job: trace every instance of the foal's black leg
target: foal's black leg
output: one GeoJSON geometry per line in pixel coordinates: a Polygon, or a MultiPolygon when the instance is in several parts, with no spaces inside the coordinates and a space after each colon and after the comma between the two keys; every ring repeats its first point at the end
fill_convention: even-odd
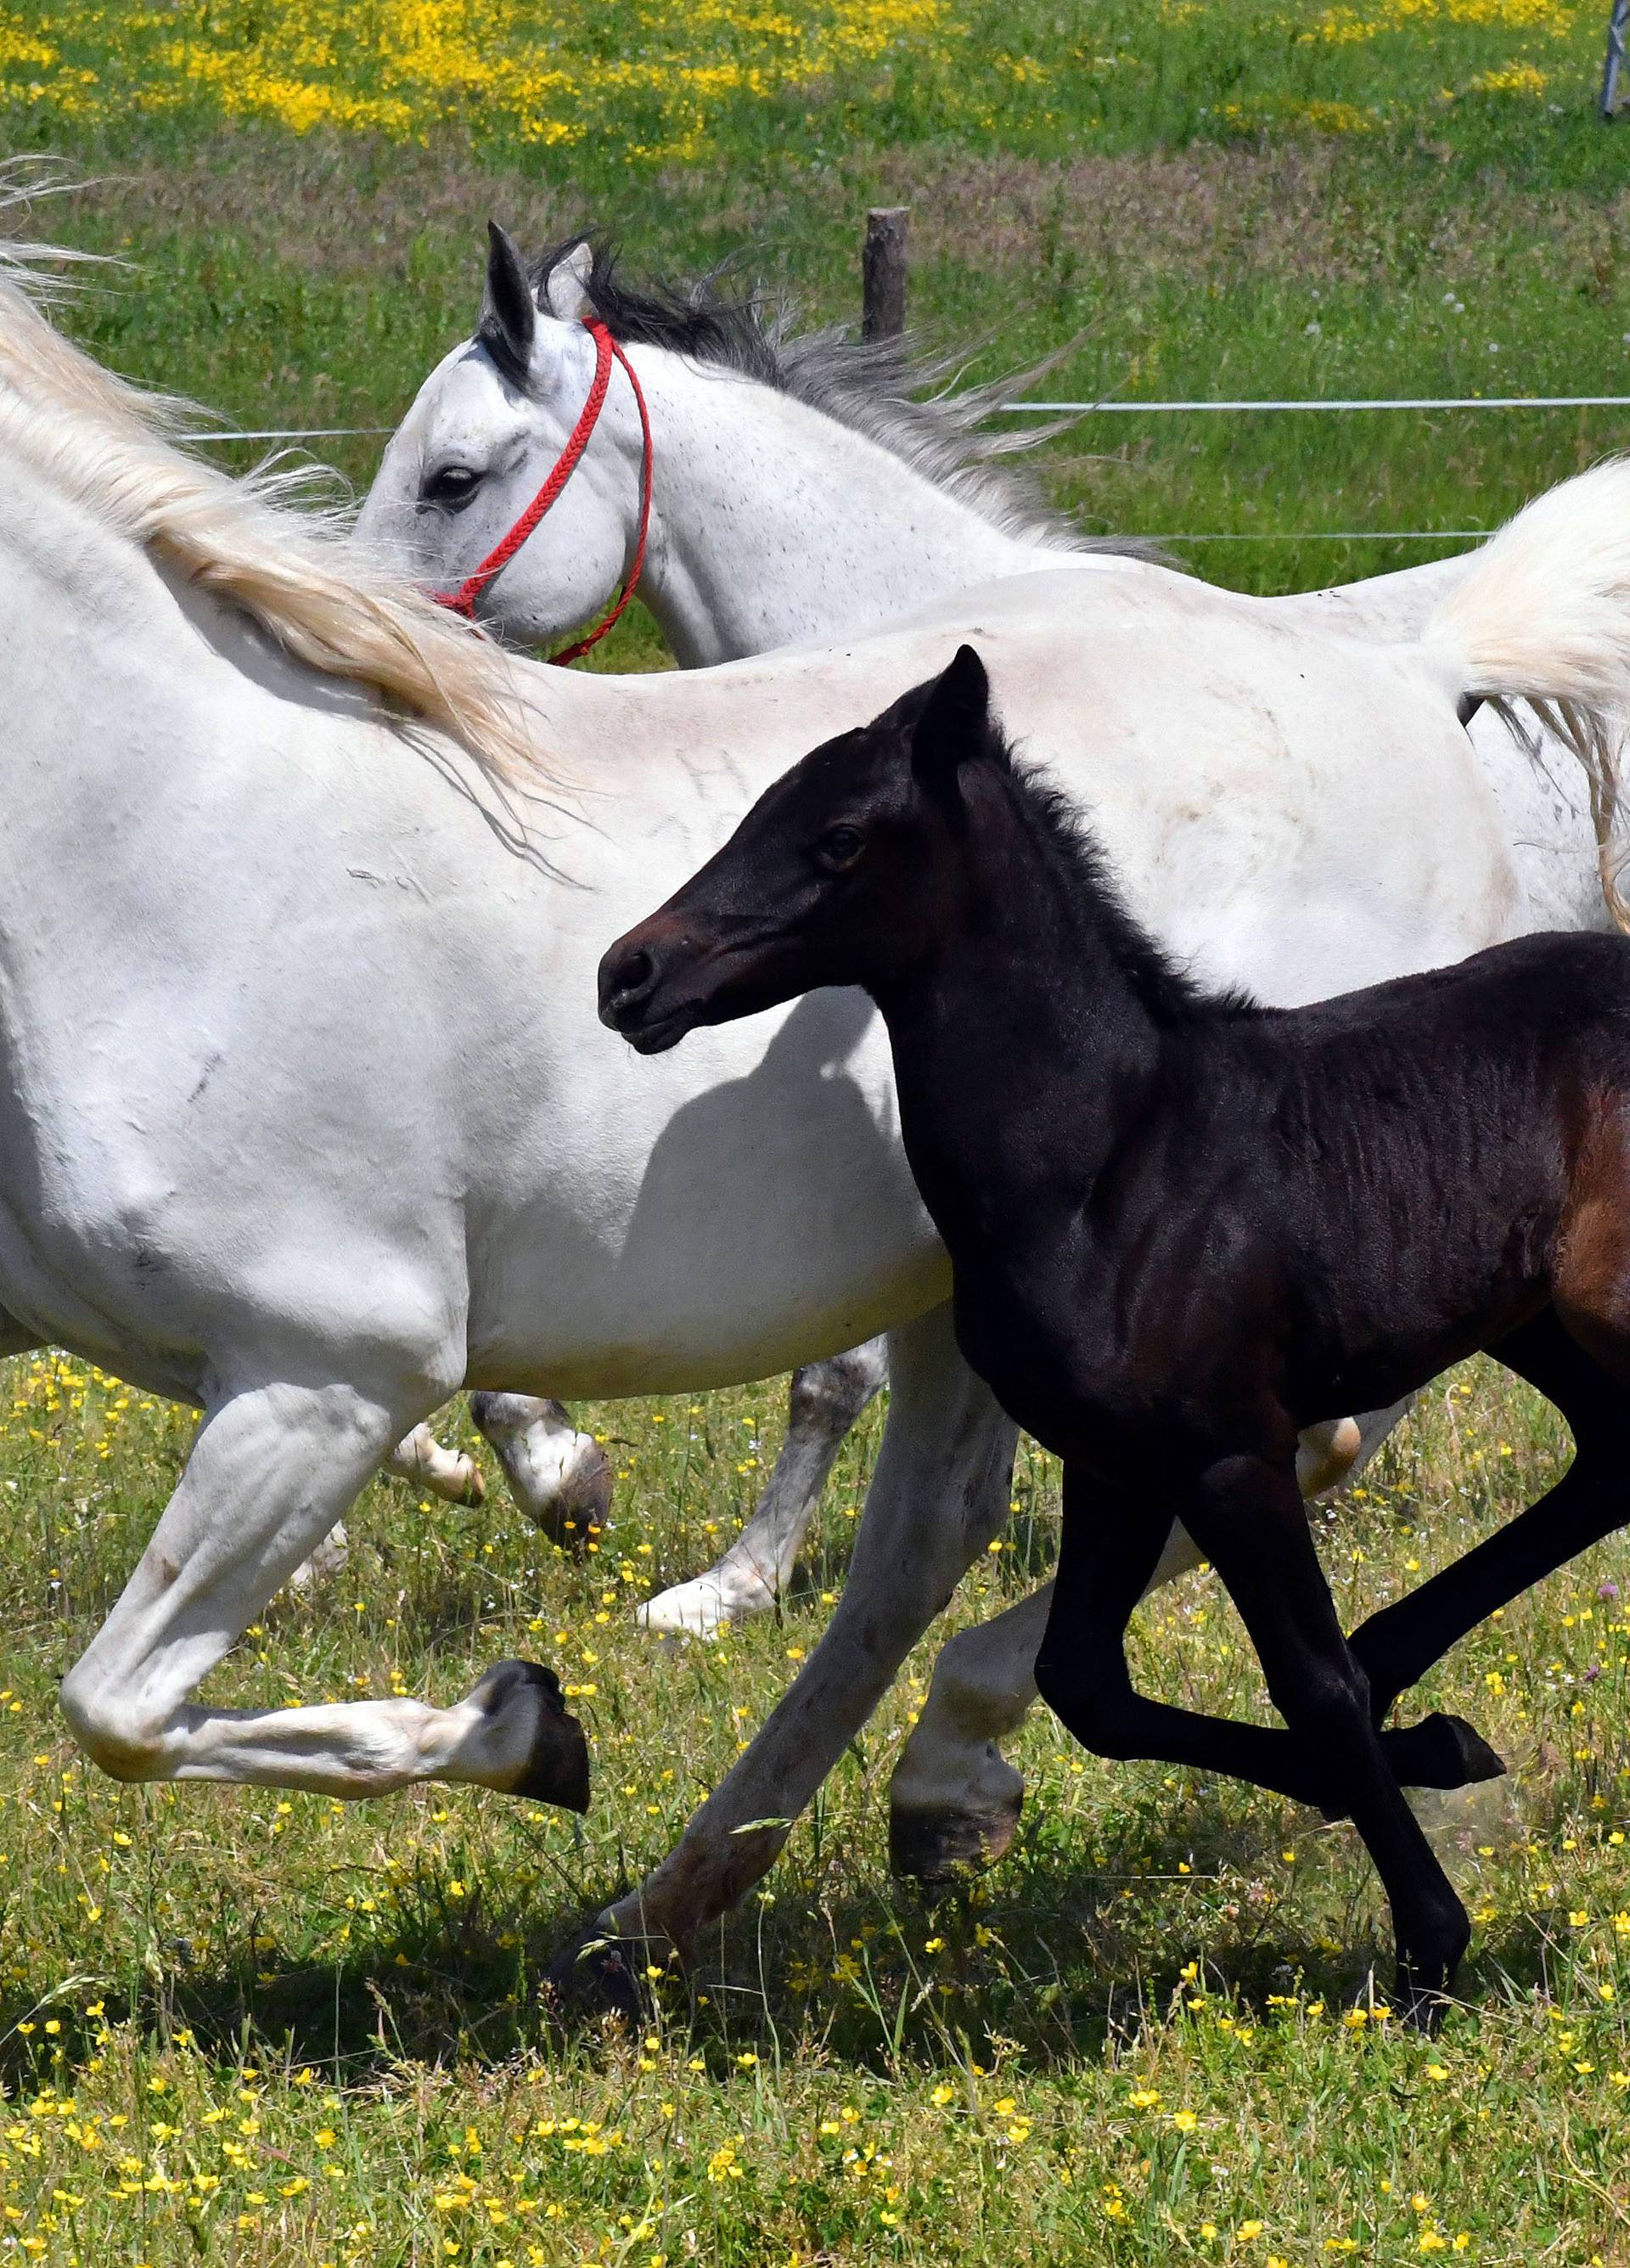
{"type": "MultiPolygon", "coordinates": [[[[1283,1732],[1152,1701],[1133,1688],[1125,1659],[1125,1629],[1164,1547],[1170,1526],[1135,1506],[1074,1480],[1068,1466],[1064,1475],[1065,1520],[1053,1602],[1034,1673],[1039,1692],[1073,1735],[1097,1754],[1115,1758],[1147,1757],[1244,1779],[1297,1801],[1340,1815],[1345,1808],[1345,1783],[1333,1777],[1326,1756],[1283,1732]]],[[[1382,1750],[1403,1785],[1453,1788],[1499,1769],[1498,1758],[1468,1764],[1452,1720],[1432,1717],[1422,1724],[1382,1734],[1382,1750]]]]}
{"type": "Polygon", "coordinates": [[[1398,1697],[1478,1623],[1626,1521],[1626,1503],[1619,1444],[1626,1407],[1626,1388],[1569,1338],[1549,1310],[1492,1349],[1497,1359],[1536,1387],[1565,1417],[1575,1436],[1575,1459],[1564,1477],[1525,1512],[1408,1595],[1368,1618],[1353,1634],[1349,1644],[1369,1679],[1372,1711],[1378,1723],[1398,1697]]]}
{"type": "Polygon", "coordinates": [[[1039,1693],[1070,1733],[1093,1753],[1120,1760],[1142,1757],[1245,1779],[1299,1801],[1316,1804],[1333,1794],[1324,1761],[1308,1755],[1284,1733],[1151,1701],[1133,1688],[1125,1658],[1125,1627],[1164,1549],[1171,1525],[1126,1502],[1074,1484],[1068,1465],[1063,1475],[1064,1521],[1051,1609],[1033,1672],[1039,1693]]]}
{"type": "Polygon", "coordinates": [[[1370,1718],[1365,1679],[1347,1650],[1312,1543],[1293,1470],[1237,1459],[1216,1469],[1195,1512],[1184,1512],[1191,1533],[1217,1566],[1247,1625],[1289,1732],[1245,1725],[1148,1700],[1132,1688],[1123,1653],[1126,1623],[1164,1546],[1167,1528],[1131,1506],[1106,1505],[1064,1477],[1063,1535],[1051,1612],[1034,1672],[1039,1692],[1078,1740],[1099,1754],[1122,1758],[1142,1756],[1244,1778],[1291,1798],[1351,1814],[1377,1863],[1394,1908],[1403,2006],[1420,2015],[1447,1986],[1470,1933],[1464,1911],[1413,1817],[1370,1718]]]}
{"type": "Polygon", "coordinates": [[[1391,1905],[1399,1960],[1398,1992],[1405,2014],[1413,2022],[1435,2022],[1471,1934],[1464,1908],[1408,1805],[1372,1719],[1367,1677],[1344,1638],[1314,1546],[1291,1465],[1235,1456],[1211,1467],[1185,1521],[1195,1542],[1212,1559],[1235,1601],[1260,1659],[1271,1697],[1286,1720],[1293,1741],[1322,1766],[1376,1863],[1391,1905]]]}

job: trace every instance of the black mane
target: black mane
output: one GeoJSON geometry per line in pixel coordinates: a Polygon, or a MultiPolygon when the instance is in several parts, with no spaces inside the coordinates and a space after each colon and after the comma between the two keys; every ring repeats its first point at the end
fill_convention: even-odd
{"type": "Polygon", "coordinates": [[[589,305],[620,343],[657,347],[772,387],[869,438],[1009,534],[1068,553],[1099,552],[1171,565],[1159,547],[1138,538],[1087,537],[1047,505],[1029,474],[1008,462],[1068,425],[1068,419],[1021,431],[990,431],[984,423],[993,406],[1046,372],[1061,356],[1052,357],[1032,372],[1005,375],[991,384],[951,391],[966,357],[929,353],[910,336],[866,340],[830,327],[800,333],[791,305],[755,287],[727,290],[728,262],[685,286],[661,281],[640,286],[628,280],[616,241],[600,231],[576,232],[545,253],[530,271],[540,302],[548,278],[563,258],[586,247],[591,261],[584,288],[589,305]]]}
{"type": "Polygon", "coordinates": [[[777,387],[782,383],[774,341],[779,313],[757,290],[730,297],[719,286],[727,269],[722,265],[686,286],[659,280],[642,287],[630,281],[624,269],[620,245],[602,231],[584,231],[570,236],[543,254],[532,270],[535,291],[541,297],[550,275],[563,259],[586,247],[592,263],[584,287],[590,305],[620,343],[651,345],[777,387]]]}
{"type": "Polygon", "coordinates": [[[1014,762],[1010,770],[1015,806],[1022,813],[1042,858],[1071,894],[1090,907],[1094,927],[1115,965],[1128,979],[1152,1015],[1162,1024],[1259,1012],[1258,1004],[1240,990],[1217,990],[1201,984],[1141,924],[1125,903],[1105,851],[1067,793],[1032,766],[1014,762]]]}

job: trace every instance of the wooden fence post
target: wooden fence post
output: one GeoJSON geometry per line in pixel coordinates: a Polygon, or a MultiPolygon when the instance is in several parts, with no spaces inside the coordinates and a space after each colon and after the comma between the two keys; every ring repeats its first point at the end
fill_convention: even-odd
{"type": "Polygon", "coordinates": [[[907,243],[909,207],[871,209],[867,214],[863,257],[863,336],[867,339],[899,336],[905,328],[907,283],[907,243]]]}

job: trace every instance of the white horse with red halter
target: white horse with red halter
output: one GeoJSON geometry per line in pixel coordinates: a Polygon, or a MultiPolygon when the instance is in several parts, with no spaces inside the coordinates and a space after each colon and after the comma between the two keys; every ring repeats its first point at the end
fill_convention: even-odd
{"type": "MultiPolygon", "coordinates": [[[[910,401],[911,366],[895,346],[854,347],[828,334],[794,342],[745,301],[630,287],[610,255],[577,239],[528,272],[510,239],[492,230],[481,326],[428,378],[385,455],[360,524],[429,578],[451,578],[523,508],[542,467],[569,443],[588,372],[581,326],[607,320],[627,335],[628,370],[644,391],[609,403],[555,515],[506,555],[503,582],[481,593],[480,619],[512,641],[546,642],[603,604],[638,557],[647,513],[644,597],[683,662],[715,662],[807,637],[838,637],[979,581],[1070,566],[1098,578],[1081,598],[1110,606],[1132,563],[1112,545],[1090,549],[1005,475],[972,421],[989,395],[910,401]]],[[[1028,1671],[1047,1603],[1037,1602],[954,1642],[894,1784],[898,1856],[929,1869],[1002,1841],[1017,1817],[1019,1782],[993,1747],[1034,1697],[1028,1671]]],[[[644,1612],[652,1628],[701,1631],[770,1607],[784,1585],[843,1434],[885,1374],[881,1341],[796,1376],[786,1448],[758,1511],[715,1569],[664,1592],[644,1612]]],[[[1534,927],[1599,926],[1607,920],[1590,794],[1568,753],[1537,720],[1528,747],[1487,709],[1469,727],[1534,927]]],[[[563,1410],[513,1396],[474,1407],[534,1517],[569,1518],[604,1506],[605,1474],[563,1410]]],[[[1269,606],[1268,619],[1385,640],[1413,637],[1472,567],[1475,555],[1269,606]]],[[[1329,1485],[1385,1433],[1384,1421],[1331,1435],[1304,1462],[1309,1488],[1329,1485]]]]}
{"type": "Polygon", "coordinates": [[[790,758],[978,640],[1007,724],[1090,810],[1139,914],[1208,974],[1288,1000],[1457,956],[1521,923],[1521,894],[1454,710],[1465,688],[1614,703],[1630,689],[1630,470],[1586,475],[1512,525],[1419,644],[1385,650],[1281,628],[1267,608],[1146,569],[1117,579],[1109,608],[1074,573],[1010,579],[877,637],[689,674],[602,678],[518,665],[278,505],[275,484],[237,485],[167,444],[163,414],[68,345],[26,299],[15,272],[0,282],[0,564],[8,630],[0,655],[0,1344],[59,1343],[203,1413],[186,1471],[124,1593],[62,1688],[64,1712],[88,1753],[123,1778],[237,1780],[360,1797],[437,1778],[583,1800],[583,1749],[542,1672],[507,1664],[451,1710],[410,1698],[232,1711],[189,1697],[403,1433],[462,1385],[542,1393],[688,1391],[771,1372],[893,1326],[892,1406],[843,1602],[789,1693],[664,1863],[608,1920],[684,1943],[758,1875],[971,1560],[1006,1520],[1010,1431],[955,1354],[943,1306],[947,1274],[900,1154],[885,1049],[864,1001],[840,992],[707,1036],[652,1071],[598,1025],[592,976],[604,943],[674,887],[790,758]]]}

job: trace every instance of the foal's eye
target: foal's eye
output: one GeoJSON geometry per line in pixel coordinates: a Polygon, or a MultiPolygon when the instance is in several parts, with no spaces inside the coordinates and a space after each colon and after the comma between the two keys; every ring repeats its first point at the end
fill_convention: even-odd
{"type": "Polygon", "coordinates": [[[840,872],[853,865],[865,850],[865,837],[860,829],[849,825],[839,825],[828,830],[817,843],[814,854],[818,863],[830,872],[840,872]]]}
{"type": "Polygon", "coordinates": [[[425,479],[421,490],[421,501],[456,512],[470,501],[480,482],[481,475],[466,466],[453,464],[441,468],[425,479]]]}

